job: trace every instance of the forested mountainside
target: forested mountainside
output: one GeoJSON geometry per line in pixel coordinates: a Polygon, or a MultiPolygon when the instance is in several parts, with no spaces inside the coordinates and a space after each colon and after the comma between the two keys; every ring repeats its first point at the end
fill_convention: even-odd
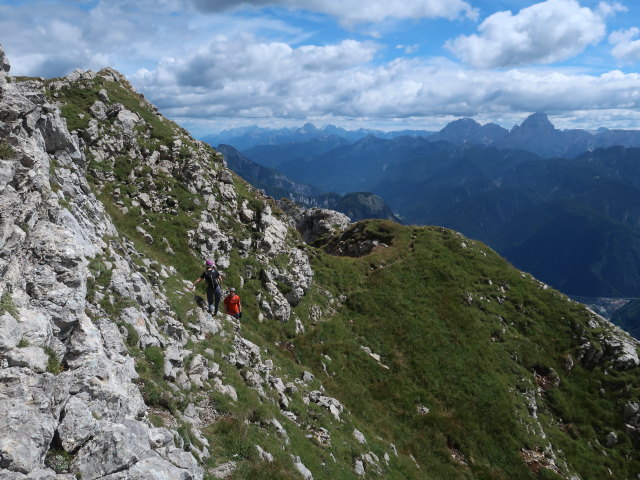
{"type": "Polygon", "coordinates": [[[0,477],[14,479],[376,479],[632,479],[640,472],[640,381],[637,342],[585,308],[510,265],[483,244],[441,227],[407,227],[381,220],[342,225],[310,221],[308,225],[327,227],[305,243],[288,215],[227,169],[220,155],[163,117],[115,71],[81,72],[50,80],[8,77],[9,64],[0,51],[0,477]],[[212,257],[225,275],[225,287],[237,287],[244,301],[243,319],[204,314],[202,290],[187,291],[203,268],[203,259],[212,257]]]}
{"type": "Polygon", "coordinates": [[[293,181],[275,170],[261,165],[251,160],[231,146],[222,144],[217,146],[217,150],[222,153],[228,167],[256,188],[264,190],[266,194],[277,199],[285,198],[296,202],[305,208],[322,208],[335,210],[345,214],[353,221],[378,218],[399,221],[382,198],[369,192],[353,192],[345,194],[325,193],[311,185],[293,181]]]}

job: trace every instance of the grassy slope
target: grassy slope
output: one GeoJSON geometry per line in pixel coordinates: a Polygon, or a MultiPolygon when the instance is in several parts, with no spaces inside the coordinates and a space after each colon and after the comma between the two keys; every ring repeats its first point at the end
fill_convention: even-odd
{"type": "Polygon", "coordinates": [[[603,455],[598,444],[611,429],[621,431],[621,398],[637,398],[639,392],[638,371],[605,375],[600,367],[590,372],[577,365],[570,373],[564,370],[567,355],[576,352],[574,333],[587,323],[588,315],[582,306],[566,302],[566,298],[516,270],[482,244],[465,240],[452,231],[439,228],[409,228],[376,221],[369,228],[393,231],[393,246],[359,259],[330,257],[320,253],[316,258],[317,282],[331,285],[347,295],[347,302],[337,315],[297,341],[299,359],[321,371],[322,353],[332,357],[329,368],[333,375],[323,380],[367,424],[370,432],[396,439],[401,450],[413,454],[431,478],[533,478],[520,456],[520,450],[546,446],[540,438],[527,432],[531,419],[523,407],[521,392],[534,389],[533,370],[543,374],[553,368],[561,377],[560,387],[549,390],[539,404],[540,416],[557,449],[564,450],[567,462],[586,478],[608,478],[608,466],[621,478],[630,478],[640,467],[640,461],[623,462],[625,455],[634,455],[629,439],[623,437],[622,444],[603,455]],[[387,372],[361,350],[361,344],[372,348],[390,368],[387,372]],[[468,466],[460,466],[450,456],[452,446],[467,458],[468,466]],[[416,407],[422,403],[432,410],[426,417],[418,415],[416,407]],[[507,297],[502,306],[495,298],[499,296],[507,297]],[[466,298],[469,292],[474,299],[470,305],[466,298]],[[599,388],[605,388],[605,395],[597,395],[599,388]]]}
{"type": "MultiPolygon", "coordinates": [[[[540,418],[556,449],[584,479],[609,478],[608,467],[620,478],[631,478],[640,468],[629,439],[622,433],[621,410],[625,400],[639,398],[638,371],[619,373],[598,368],[590,372],[577,365],[570,373],[563,369],[567,355],[576,353],[575,335],[583,329],[589,316],[584,309],[514,269],[486,247],[442,228],[409,228],[382,221],[368,222],[366,235],[382,236],[391,245],[362,258],[335,257],[309,247],[316,273],[314,288],[295,310],[306,326],[306,334],[296,337],[292,323],[256,322],[258,307],[251,299],[262,289],[258,278],[250,278],[243,289],[246,315],[242,335],[267,348],[265,354],[280,366],[280,375],[295,377],[304,369],[311,369],[326,387],[327,393],[343,402],[352,415],[342,424],[295,399],[291,408],[307,425],[329,429],[333,446],[319,448],[300,431],[288,427],[292,445],[285,451],[271,448],[277,459],[271,466],[258,461],[253,444],[272,445],[274,432],[261,423],[277,414],[277,406],[260,402],[253,391],[245,387],[236,369],[221,363],[226,379],[238,389],[239,397],[237,404],[214,392],[190,392],[194,398],[205,394],[222,416],[205,430],[214,448],[210,466],[231,459],[240,460],[240,468],[233,478],[297,478],[287,454],[299,454],[317,479],[353,479],[353,457],[369,450],[381,456],[393,442],[402,454],[412,454],[420,465],[419,469],[403,455],[392,458],[386,478],[468,478],[517,479],[535,478],[520,456],[521,448],[533,449],[546,446],[524,406],[523,392],[536,389],[532,370],[545,374],[552,367],[561,377],[560,387],[547,391],[538,403],[540,418]],[[309,318],[309,307],[319,305],[327,312],[331,307],[323,291],[347,296],[335,315],[328,315],[315,327],[309,318]],[[605,454],[599,443],[611,429],[619,433],[620,444],[605,454]],[[367,436],[368,446],[358,446],[351,435],[355,426],[367,436]],[[363,344],[379,355],[389,370],[380,366],[360,348],[363,344]],[[466,466],[452,459],[452,452],[465,456],[466,466]],[[418,404],[430,408],[428,415],[417,414],[418,404]],[[279,348],[286,340],[293,346],[279,348]]],[[[130,166],[122,164],[115,184],[107,184],[101,196],[121,233],[131,239],[146,257],[176,267],[180,275],[165,282],[173,307],[185,322],[189,321],[182,313],[194,307],[192,296],[174,294],[181,288],[181,280],[199,273],[199,260],[187,253],[183,230],[193,225],[191,218],[200,210],[176,179],[162,180],[182,199],[179,217],[154,216],[154,236],[165,236],[180,255],[168,257],[160,244],[146,245],[136,231],[136,209],[124,216],[113,206],[110,191],[115,187],[135,189],[144,185],[124,185],[130,166]]],[[[185,399],[157,398],[164,381],[157,372],[162,352],[133,350],[141,376],[156,388],[144,390],[148,400],[155,408],[184,409],[185,399]]],[[[155,123],[153,116],[128,90],[101,81],[92,91],[106,85],[110,96],[155,123]]],[[[181,130],[173,124],[156,124],[149,146],[168,145],[181,130]]],[[[199,353],[209,347],[224,353],[230,349],[223,338],[211,338],[190,348],[199,353]]],[[[236,277],[256,261],[235,256],[227,278],[236,277]]],[[[67,103],[66,115],[86,111],[92,99],[82,94],[79,103],[67,103]]],[[[257,202],[250,188],[238,179],[235,184],[240,194],[257,202]]],[[[74,102],[75,91],[67,91],[64,100],[74,102]]],[[[547,470],[541,470],[540,478],[553,478],[547,470]]],[[[243,228],[228,221],[230,230],[243,228]]]]}

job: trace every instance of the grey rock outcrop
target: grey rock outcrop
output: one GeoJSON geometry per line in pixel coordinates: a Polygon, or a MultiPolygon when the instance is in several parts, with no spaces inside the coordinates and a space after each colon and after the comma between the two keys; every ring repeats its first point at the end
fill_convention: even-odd
{"type": "Polygon", "coordinates": [[[312,243],[321,238],[336,234],[344,230],[350,225],[351,221],[345,214],[332,210],[320,208],[316,208],[304,209],[290,201],[286,200],[279,201],[279,206],[293,218],[293,224],[300,233],[305,242],[312,243]]]}
{"type": "MultiPolygon", "coordinates": [[[[63,478],[75,474],[87,478],[202,479],[203,472],[192,455],[174,446],[158,448],[149,441],[149,427],[144,418],[147,408],[137,385],[133,360],[126,352],[120,332],[97,311],[92,311],[87,299],[90,261],[108,251],[118,265],[131,265],[125,256],[111,249],[104,239],[118,235],[103,206],[92,193],[85,177],[87,161],[82,148],[83,140],[69,132],[58,108],[46,102],[43,85],[35,81],[23,84],[3,82],[0,89],[0,138],[12,145],[14,156],[0,160],[0,294],[13,311],[0,316],[0,412],[0,477],[63,478]],[[55,451],[65,451],[71,458],[63,468],[50,455],[55,451]],[[45,464],[64,469],[55,471],[45,468],[45,464]]],[[[124,296],[138,300],[148,315],[167,305],[137,272],[128,270],[120,278],[115,268],[114,289],[124,296]]],[[[159,342],[160,334],[143,322],[140,333],[144,343],[159,342]]],[[[0,48],[0,77],[9,72],[9,64],[0,48]]],[[[123,129],[131,119],[122,117],[123,129]]]]}
{"type": "Polygon", "coordinates": [[[4,51],[1,44],[0,45],[0,75],[2,75],[7,74],[10,70],[10,65],[8,60],[5,55],[4,51]]]}

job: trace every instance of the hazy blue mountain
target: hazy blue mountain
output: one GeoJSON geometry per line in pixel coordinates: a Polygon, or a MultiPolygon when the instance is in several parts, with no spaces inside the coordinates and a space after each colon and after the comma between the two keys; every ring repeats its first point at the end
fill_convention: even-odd
{"type": "Polygon", "coordinates": [[[313,138],[307,141],[272,145],[258,145],[242,151],[243,154],[257,163],[267,167],[276,168],[281,164],[286,162],[316,155],[324,153],[340,146],[351,143],[343,137],[335,135],[330,135],[313,138]]]}
{"type": "MultiPolygon", "coordinates": [[[[310,183],[323,190],[344,192],[362,189],[380,195],[405,223],[442,225],[487,242],[516,265],[569,294],[589,296],[640,296],[640,160],[640,149],[617,147],[592,151],[572,159],[546,159],[524,150],[504,150],[470,145],[458,146],[448,142],[431,142],[423,138],[403,137],[388,140],[370,136],[353,144],[343,146],[309,159],[281,164],[282,171],[297,181],[310,183]]],[[[523,131],[558,132],[539,115],[525,124],[523,131]]]]}
{"type": "Polygon", "coordinates": [[[508,135],[509,131],[496,124],[491,123],[482,125],[470,118],[464,118],[451,122],[441,130],[428,137],[430,141],[445,141],[457,144],[462,144],[469,143],[479,145],[489,145],[508,135]]]}
{"type": "Polygon", "coordinates": [[[335,193],[325,193],[313,186],[292,180],[274,169],[265,167],[254,162],[231,146],[222,144],[217,147],[218,151],[223,154],[229,168],[242,177],[254,186],[263,190],[269,195],[277,199],[286,198],[293,200],[306,208],[314,207],[327,208],[344,213],[354,221],[365,219],[382,219],[399,221],[385,202],[381,197],[369,192],[362,192],[348,193],[343,195],[335,193]]]}
{"type": "Polygon", "coordinates": [[[310,140],[321,137],[341,137],[349,143],[353,143],[369,135],[373,135],[383,138],[392,138],[405,135],[428,137],[432,132],[420,130],[406,130],[385,132],[381,130],[360,128],[356,130],[348,130],[332,125],[319,128],[310,123],[306,123],[302,127],[274,129],[254,126],[229,129],[218,133],[204,136],[200,139],[214,146],[220,144],[228,144],[240,151],[244,151],[259,145],[270,145],[293,144],[310,140]]]}
{"type": "MultiPolygon", "coordinates": [[[[637,160],[640,156],[640,150],[617,147],[587,153],[575,159],[542,159],[525,152],[508,152],[486,149],[460,151],[450,165],[426,177],[413,176],[410,180],[385,181],[372,190],[383,196],[406,223],[444,225],[489,243],[518,267],[533,274],[569,294],[592,296],[640,296],[640,174],[637,160]]],[[[414,171],[409,163],[397,168],[414,171]]]]}
{"type": "MultiPolygon", "coordinates": [[[[369,191],[386,177],[386,172],[394,166],[429,155],[445,157],[441,160],[446,161],[446,156],[455,148],[452,144],[444,142],[430,142],[421,137],[404,136],[392,139],[383,139],[370,135],[354,143],[339,147],[323,154],[308,158],[295,160],[281,164],[279,168],[285,174],[298,181],[310,183],[323,190],[340,192],[361,191],[369,191]]],[[[405,172],[408,176],[412,176],[413,172],[405,172]]]]}
{"type": "Polygon", "coordinates": [[[514,126],[507,136],[493,142],[493,147],[504,149],[522,149],[546,157],[571,157],[594,148],[594,139],[595,135],[583,130],[570,130],[564,131],[556,129],[544,113],[535,113],[530,116],[519,126],[514,126]]]}
{"type": "Polygon", "coordinates": [[[229,168],[235,172],[257,188],[263,189],[269,195],[275,198],[280,198],[284,197],[299,201],[310,197],[314,197],[322,194],[322,191],[310,185],[294,181],[273,169],[265,167],[254,162],[239,152],[234,148],[228,145],[218,145],[217,148],[224,156],[229,168]]]}
{"type": "MultiPolygon", "coordinates": [[[[556,157],[571,158],[587,151],[615,146],[640,147],[640,130],[610,130],[603,128],[593,131],[576,129],[570,130],[558,130],[549,120],[547,114],[538,112],[531,115],[520,124],[513,127],[510,131],[498,125],[490,123],[482,125],[470,118],[462,118],[451,122],[438,132],[415,130],[386,131],[371,129],[348,130],[331,125],[319,129],[309,122],[298,128],[273,129],[254,126],[230,129],[203,137],[202,140],[212,145],[225,144],[233,145],[237,150],[244,151],[259,146],[276,146],[287,145],[292,149],[301,149],[297,144],[324,137],[340,137],[347,143],[354,143],[370,135],[383,139],[393,139],[405,136],[427,138],[432,141],[445,141],[458,145],[469,144],[483,146],[492,146],[499,149],[512,149],[525,150],[547,158],[556,157]]],[[[298,157],[307,157],[321,152],[308,151],[299,155],[286,154],[284,148],[278,150],[273,158],[281,158],[286,155],[290,161],[298,157]]],[[[267,155],[266,153],[257,160],[261,163],[267,155]]]]}
{"type": "Polygon", "coordinates": [[[398,222],[400,221],[385,202],[383,198],[370,192],[352,192],[343,195],[332,193],[325,194],[309,199],[304,205],[308,207],[315,207],[331,209],[341,212],[349,216],[352,221],[357,221],[370,218],[390,220],[398,222]]]}

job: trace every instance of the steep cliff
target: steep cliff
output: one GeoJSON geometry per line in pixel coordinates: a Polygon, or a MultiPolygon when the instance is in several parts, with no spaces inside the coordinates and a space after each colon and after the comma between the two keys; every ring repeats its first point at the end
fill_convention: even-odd
{"type": "Polygon", "coordinates": [[[304,231],[317,247],[307,245],[293,227],[297,222],[227,169],[220,155],[164,118],[115,71],[79,72],[54,80],[10,78],[8,63],[0,52],[0,478],[21,479],[384,478],[395,479],[450,478],[631,478],[640,471],[640,390],[637,343],[606,321],[508,264],[485,246],[444,228],[408,228],[384,220],[352,224],[325,211],[295,213],[299,225],[324,227],[304,231]],[[225,276],[225,287],[238,287],[244,304],[242,321],[203,312],[204,291],[189,291],[206,258],[213,258],[225,276]]]}

